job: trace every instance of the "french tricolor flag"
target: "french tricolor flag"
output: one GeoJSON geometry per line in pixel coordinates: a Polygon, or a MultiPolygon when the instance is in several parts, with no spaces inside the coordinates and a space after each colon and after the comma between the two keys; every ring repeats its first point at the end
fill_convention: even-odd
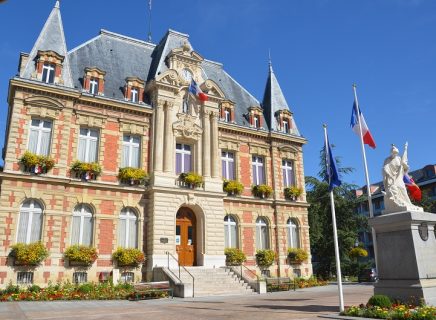
{"type": "Polygon", "coordinates": [[[362,135],[364,144],[368,144],[371,148],[375,149],[376,145],[374,140],[370,132],[363,115],[361,111],[359,109],[356,103],[356,101],[354,101],[351,119],[351,127],[355,133],[359,136],[360,136],[360,128],[359,123],[360,123],[362,130],[362,135]]]}
{"type": "Polygon", "coordinates": [[[410,176],[406,173],[403,177],[403,182],[404,180],[405,185],[409,191],[409,193],[412,199],[416,201],[421,201],[422,199],[422,195],[421,191],[419,187],[410,176]]]}
{"type": "Polygon", "coordinates": [[[196,96],[200,101],[204,101],[203,102],[208,100],[208,98],[206,94],[204,94],[200,88],[194,80],[192,80],[190,85],[189,88],[189,92],[196,96]]]}

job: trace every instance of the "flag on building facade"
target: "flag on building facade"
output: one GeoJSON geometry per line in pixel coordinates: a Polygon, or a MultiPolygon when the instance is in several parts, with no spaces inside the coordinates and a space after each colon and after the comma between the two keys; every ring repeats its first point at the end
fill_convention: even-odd
{"type": "Polygon", "coordinates": [[[421,201],[422,197],[422,195],[421,191],[419,187],[410,176],[406,173],[403,177],[403,180],[409,192],[411,198],[416,201],[421,201]]]}
{"type": "Polygon", "coordinates": [[[198,85],[193,79],[189,87],[189,92],[196,96],[200,101],[204,101],[203,102],[208,100],[208,98],[206,94],[204,94],[198,85]]]}
{"type": "Polygon", "coordinates": [[[332,154],[331,147],[327,136],[326,141],[325,151],[326,153],[326,176],[328,180],[329,186],[329,191],[334,190],[332,189],[336,186],[340,186],[341,184],[338,171],[337,169],[336,162],[332,154]]]}
{"type": "Polygon", "coordinates": [[[353,131],[359,136],[360,136],[360,125],[362,129],[362,136],[364,144],[368,144],[371,148],[375,149],[376,145],[374,140],[367,125],[364,117],[361,111],[358,107],[356,101],[354,101],[353,106],[353,108],[351,118],[351,124],[350,124],[353,131]]]}

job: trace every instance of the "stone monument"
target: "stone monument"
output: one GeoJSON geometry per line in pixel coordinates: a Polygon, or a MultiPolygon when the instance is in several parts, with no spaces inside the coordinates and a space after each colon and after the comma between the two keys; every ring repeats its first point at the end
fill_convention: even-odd
{"type": "Polygon", "coordinates": [[[377,265],[379,280],[374,286],[374,294],[386,294],[392,298],[407,301],[424,299],[427,304],[436,305],[436,234],[435,230],[436,220],[436,214],[427,213],[420,207],[413,205],[410,200],[403,179],[408,170],[407,151],[407,142],[404,153],[400,158],[398,149],[392,144],[390,156],[384,161],[383,170],[383,180],[385,191],[384,197],[385,209],[381,216],[370,219],[369,224],[374,228],[376,235],[377,255],[377,265]]]}

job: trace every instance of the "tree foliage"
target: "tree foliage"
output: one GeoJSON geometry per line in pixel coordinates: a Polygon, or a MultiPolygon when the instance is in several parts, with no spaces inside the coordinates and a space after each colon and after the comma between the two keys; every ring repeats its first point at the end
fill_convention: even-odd
{"type": "MultiPolygon", "coordinates": [[[[319,179],[311,176],[306,177],[307,200],[310,205],[309,210],[310,239],[312,255],[314,258],[314,270],[317,275],[324,278],[327,278],[336,271],[331,208],[330,203],[330,195],[325,173],[325,151],[323,147],[320,153],[320,168],[319,179]]],[[[353,170],[352,168],[341,168],[339,159],[336,159],[342,182],[341,186],[333,189],[335,206],[339,248],[341,261],[345,268],[351,263],[348,253],[353,246],[358,236],[358,230],[366,224],[366,218],[356,214],[356,198],[353,192],[356,186],[343,181],[342,177],[353,170]]]]}

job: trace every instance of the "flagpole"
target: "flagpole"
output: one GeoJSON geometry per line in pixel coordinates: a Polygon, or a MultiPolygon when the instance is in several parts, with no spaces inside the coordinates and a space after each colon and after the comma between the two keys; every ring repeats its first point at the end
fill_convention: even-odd
{"type": "MultiPolygon", "coordinates": [[[[356,107],[356,114],[359,120],[359,126],[361,146],[363,158],[365,174],[367,189],[368,200],[369,210],[369,217],[372,218],[374,217],[372,202],[371,186],[370,184],[368,170],[366,155],[364,144],[363,137],[362,125],[360,119],[360,110],[358,102],[356,88],[358,87],[353,83],[353,89],[356,107]]],[[[378,264],[377,245],[375,229],[371,227],[372,236],[374,253],[375,262],[375,266],[377,269],[378,264]]]]}
{"type": "MultiPolygon", "coordinates": [[[[332,219],[334,238],[335,257],[336,261],[337,279],[338,283],[339,301],[340,306],[339,307],[340,312],[344,312],[344,304],[342,284],[341,273],[341,269],[339,251],[337,231],[336,220],[335,208],[334,201],[333,188],[330,192],[330,199],[331,205],[332,219]]],[[[329,147],[327,136],[327,125],[323,124],[324,131],[325,145],[326,159],[329,159],[330,155],[329,154],[329,147]]],[[[327,172],[331,172],[330,171],[329,161],[326,160],[327,172]]],[[[330,180],[329,183],[330,186],[330,180]]]]}

